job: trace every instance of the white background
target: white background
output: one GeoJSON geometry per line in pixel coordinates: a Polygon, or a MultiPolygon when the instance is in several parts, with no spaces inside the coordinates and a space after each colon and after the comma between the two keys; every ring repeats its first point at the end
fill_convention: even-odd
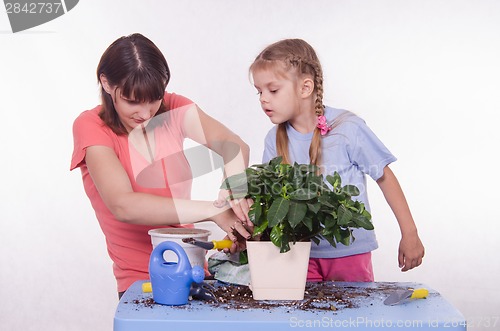
{"type": "MultiPolygon", "coordinates": [[[[84,0],[63,17],[25,32],[13,34],[4,10],[0,10],[0,108],[2,124],[0,131],[0,330],[110,330],[117,303],[116,287],[104,239],[82,186],[79,171],[69,172],[72,149],[72,122],[80,112],[95,106],[99,102],[95,70],[101,54],[110,43],[120,36],[139,31],[152,39],[165,54],[172,70],[172,79],[168,89],[191,98],[208,113],[223,122],[251,145],[251,163],[260,163],[263,137],[272,124],[261,111],[255,91],[248,79],[248,66],[263,47],[282,38],[296,37],[305,39],[315,47],[325,69],[325,104],[352,110],[361,116],[399,159],[392,166],[406,193],[426,249],[426,256],[422,267],[402,274],[397,267],[398,226],[375,183],[370,186],[370,196],[380,248],[373,253],[376,281],[414,281],[423,283],[438,291],[464,314],[470,323],[469,330],[500,330],[500,292],[498,281],[500,272],[498,190],[500,83],[500,1],[413,0],[299,1],[293,0],[247,1],[162,1],[84,0]]],[[[195,182],[195,196],[216,197],[217,185],[205,185],[202,178],[195,182]]]]}

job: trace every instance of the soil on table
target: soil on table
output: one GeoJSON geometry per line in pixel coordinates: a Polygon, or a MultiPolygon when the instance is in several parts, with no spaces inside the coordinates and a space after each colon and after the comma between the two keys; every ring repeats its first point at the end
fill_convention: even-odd
{"type": "Polygon", "coordinates": [[[229,309],[247,309],[251,308],[262,309],[268,309],[276,307],[287,307],[291,309],[308,310],[325,310],[334,311],[341,308],[350,308],[354,307],[352,300],[353,296],[345,291],[346,290],[333,287],[333,283],[312,283],[307,285],[303,300],[254,300],[252,296],[252,292],[247,286],[237,286],[231,285],[218,287],[214,293],[217,298],[217,302],[211,302],[210,305],[219,306],[229,309]]]}
{"type": "MultiPolygon", "coordinates": [[[[399,289],[394,283],[388,283],[380,284],[376,287],[337,286],[334,282],[311,282],[306,285],[304,300],[254,300],[252,296],[252,292],[247,286],[216,284],[214,294],[217,300],[203,301],[203,304],[216,308],[241,310],[250,309],[270,309],[279,307],[282,309],[312,311],[334,311],[358,307],[365,302],[370,302],[369,298],[380,297],[386,297],[391,294],[394,290],[399,289]]],[[[145,307],[153,308],[156,304],[152,298],[140,300],[133,300],[133,303],[145,307]]],[[[171,306],[178,309],[190,309],[190,305],[171,306]]],[[[197,300],[192,302],[202,302],[197,300]]]]}

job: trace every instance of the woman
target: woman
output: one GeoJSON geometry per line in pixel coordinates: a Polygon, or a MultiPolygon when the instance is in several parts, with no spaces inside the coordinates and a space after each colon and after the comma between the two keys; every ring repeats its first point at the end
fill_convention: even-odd
{"type": "MultiPolygon", "coordinates": [[[[138,33],[118,39],[109,46],[102,56],[97,69],[97,76],[101,89],[102,104],[90,110],[84,111],[75,121],[73,126],[74,146],[71,169],[80,168],[85,189],[106,239],[108,253],[112,260],[119,293],[123,293],[135,280],[148,279],[148,263],[152,248],[148,230],[164,226],[191,227],[193,223],[208,220],[215,222],[235,243],[230,251],[239,250],[237,238],[247,238],[251,235],[246,228],[248,220],[248,205],[245,200],[228,205],[206,201],[191,201],[190,194],[192,176],[190,166],[184,154],[183,141],[188,138],[207,147],[223,157],[224,171],[227,176],[243,171],[248,165],[249,148],[240,138],[223,125],[206,114],[187,98],[165,91],[170,78],[170,70],[162,53],[150,40],[138,33]]],[[[195,160],[202,164],[209,159],[195,160]]],[[[230,192],[225,192],[218,201],[230,192]]]]}

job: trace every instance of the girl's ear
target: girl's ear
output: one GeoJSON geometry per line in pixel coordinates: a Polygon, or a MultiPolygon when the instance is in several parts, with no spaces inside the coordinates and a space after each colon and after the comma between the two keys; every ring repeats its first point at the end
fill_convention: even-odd
{"type": "Polygon", "coordinates": [[[301,89],[300,93],[303,98],[306,98],[312,95],[314,91],[314,82],[313,80],[309,78],[305,78],[302,82],[301,89]]]}
{"type": "Polygon", "coordinates": [[[112,89],[105,75],[103,74],[101,74],[99,78],[102,86],[106,93],[111,94],[112,89]]]}

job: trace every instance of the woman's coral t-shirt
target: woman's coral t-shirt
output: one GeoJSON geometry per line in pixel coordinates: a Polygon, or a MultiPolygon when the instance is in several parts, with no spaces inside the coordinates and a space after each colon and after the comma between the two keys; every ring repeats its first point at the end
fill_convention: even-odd
{"type": "Polygon", "coordinates": [[[195,105],[190,100],[182,96],[171,93],[165,93],[164,101],[168,112],[157,116],[162,118],[160,125],[155,126],[151,145],[148,140],[149,153],[141,152],[140,143],[129,143],[129,135],[116,135],[99,117],[101,106],[85,111],[78,116],[73,125],[74,147],[70,170],[80,167],[85,191],[89,198],[106,240],[108,253],[113,262],[113,269],[117,282],[119,292],[125,291],[134,281],[149,278],[148,271],[149,258],[152,250],[151,240],[148,231],[154,227],[149,226],[129,224],[118,221],[106,206],[95,186],[90,175],[85,162],[86,148],[94,145],[106,146],[113,149],[129,177],[132,186],[134,191],[168,197],[173,197],[183,199],[190,199],[192,178],[189,164],[183,152],[183,143],[185,136],[183,125],[184,116],[187,110],[195,105]]]}

